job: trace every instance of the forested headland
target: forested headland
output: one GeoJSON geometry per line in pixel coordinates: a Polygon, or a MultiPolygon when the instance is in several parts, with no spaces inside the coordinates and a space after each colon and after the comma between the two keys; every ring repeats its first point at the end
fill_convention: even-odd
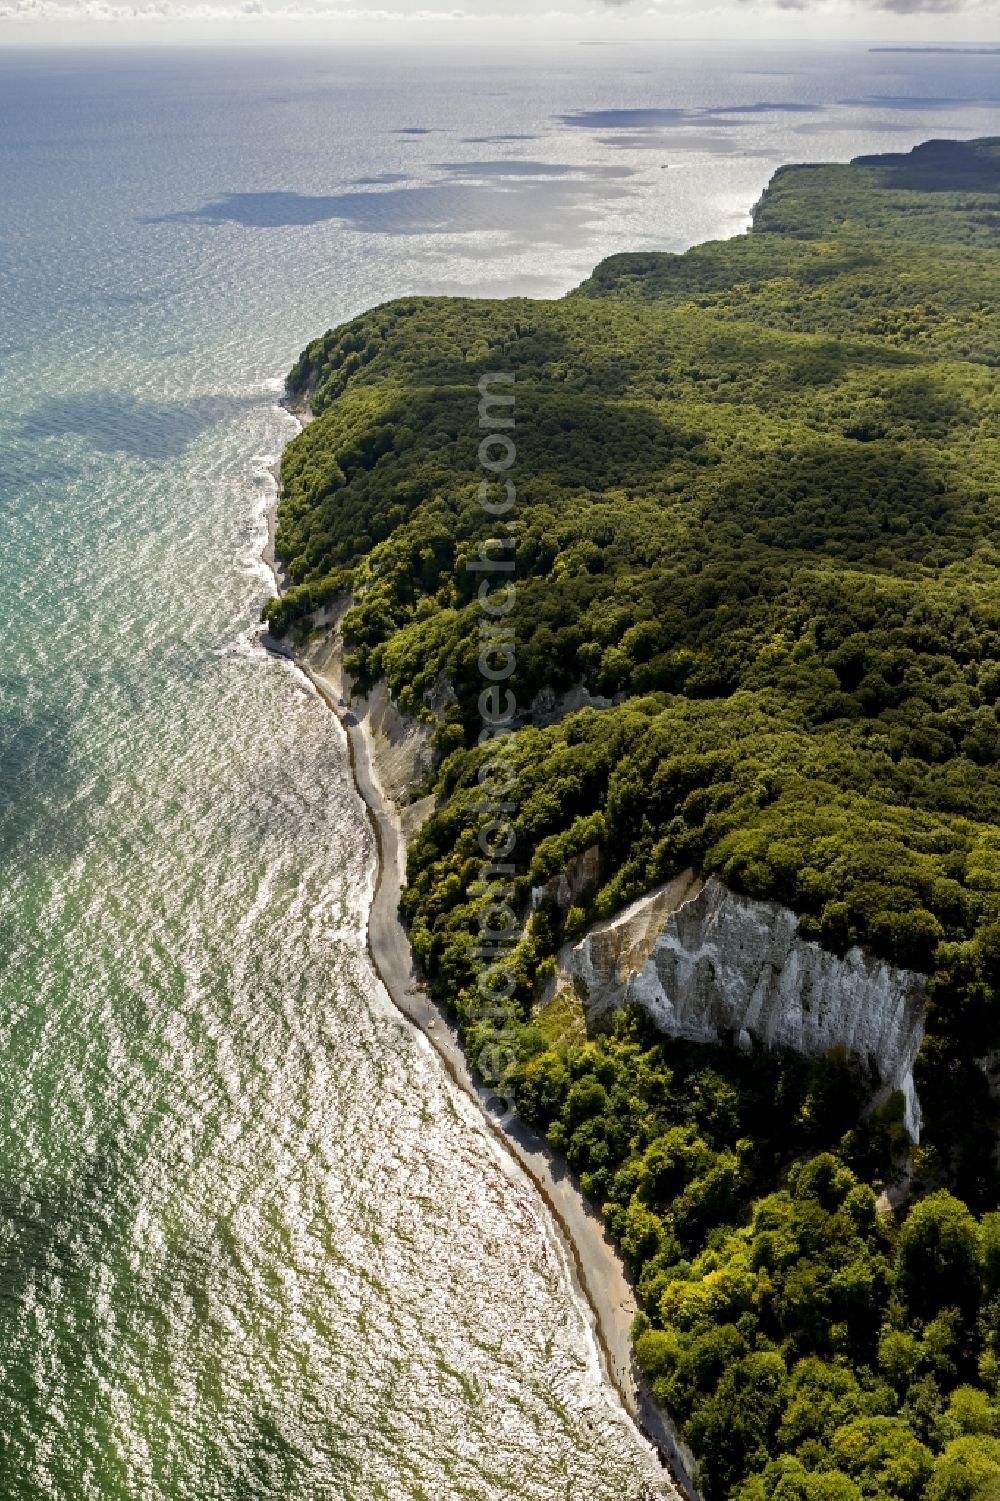
{"type": "Polygon", "coordinates": [[[472,947],[483,903],[477,837],[481,765],[478,577],[464,566],[497,531],[479,503],[479,376],[500,369],[516,376],[517,505],[515,543],[518,726],[505,740],[517,839],[514,897],[526,925],[516,952],[517,1055],[507,1077],[523,1117],[545,1131],[600,1209],[638,1280],[638,1360],[698,1458],[705,1497],[746,1501],[996,1501],[1000,1496],[1000,1115],[982,1061],[1000,1048],[1000,585],[997,373],[1000,366],[1000,141],[929,142],[911,153],[776,173],[746,235],[681,254],[615,255],[561,301],[404,298],[365,314],[309,344],[288,382],[315,417],[284,453],[277,542],[291,585],[265,612],[276,635],[308,633],[317,608],[351,595],[342,629],[360,686],[385,678],[401,708],[434,724],[436,810],[411,843],[402,912],[428,982],[476,1049],[489,1037],[475,1000],[472,947]],[[689,866],[793,909],[805,935],[840,953],[854,943],[930,977],[927,1033],[916,1068],[925,1129],[915,1149],[904,1137],[899,1099],[869,1109],[874,1082],[845,1062],[670,1043],[629,1010],[608,1034],[588,1037],[571,996],[537,1005],[564,942],[689,866]],[[600,876],[574,906],[530,908],[530,892],[596,845],[600,876]],[[529,708],[581,686],[600,702],[546,723],[529,708]],[[878,1195],[894,1186],[904,1201],[894,1215],[878,1195]]]}

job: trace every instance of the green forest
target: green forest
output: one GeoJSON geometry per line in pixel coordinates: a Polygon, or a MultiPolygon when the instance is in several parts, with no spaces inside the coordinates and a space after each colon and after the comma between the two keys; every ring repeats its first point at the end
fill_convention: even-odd
{"type": "Polygon", "coordinates": [[[521,917],[507,1085],[601,1210],[638,1283],[637,1359],[696,1457],[705,1501],[1000,1500],[1000,1111],[979,1061],[1000,1045],[1000,587],[997,370],[1000,363],[1000,141],[930,142],[908,154],[779,171],[743,236],[685,252],[615,255],[560,301],[402,298],[314,340],[290,373],[289,393],[313,418],[284,453],[277,539],[290,587],[264,611],[273,634],[306,637],[319,607],[350,598],[342,629],[360,688],[384,677],[402,708],[434,725],[436,810],[411,843],[402,909],[420,965],[476,1058],[495,1027],[476,1002],[474,945],[490,895],[480,880],[481,777],[498,746],[482,743],[479,576],[465,567],[493,537],[507,536],[514,563],[517,725],[502,741],[516,841],[512,899],[521,917]],[[564,942],[687,867],[794,909],[804,935],[839,953],[856,944],[930,977],[927,1034],[915,1071],[925,1120],[919,1147],[909,1149],[898,1097],[871,1110],[874,1081],[838,1055],[819,1061],[668,1042],[630,1009],[603,1035],[589,1036],[569,995],[538,1005],[564,942]],[[487,370],[514,374],[517,508],[501,534],[479,502],[479,377],[487,370]],[[570,908],[529,906],[530,892],[596,846],[600,875],[570,908]],[[580,687],[596,702],[547,723],[538,705],[580,687]],[[878,1196],[893,1185],[905,1201],[893,1215],[878,1196]]]}

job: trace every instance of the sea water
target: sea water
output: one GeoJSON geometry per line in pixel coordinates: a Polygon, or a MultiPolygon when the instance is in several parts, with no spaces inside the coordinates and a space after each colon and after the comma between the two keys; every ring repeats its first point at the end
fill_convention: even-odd
{"type": "Polygon", "coordinates": [[[656,1473],[651,1454],[601,1377],[593,1336],[543,1207],[375,983],[363,939],[374,852],[335,722],[300,677],[254,644],[255,624],[272,583],[262,559],[271,465],[294,426],[277,405],[282,376],[309,338],[368,305],[403,292],[560,295],[606,254],[737,233],[777,164],[907,147],[930,135],[977,135],[997,126],[989,58],[690,47],[581,48],[524,56],[331,52],[10,52],[0,60],[0,503],[4,587],[0,615],[0,1496],[70,1500],[336,1501],[640,1501],[656,1473]]]}

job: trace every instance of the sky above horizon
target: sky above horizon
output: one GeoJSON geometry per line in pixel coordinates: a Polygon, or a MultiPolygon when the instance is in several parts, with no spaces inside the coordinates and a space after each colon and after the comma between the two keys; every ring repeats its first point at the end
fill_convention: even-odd
{"type": "Polygon", "coordinates": [[[561,40],[610,43],[696,39],[708,41],[771,40],[789,43],[826,40],[864,44],[974,46],[1000,42],[1000,0],[707,0],[552,0],[546,1],[449,0],[0,0],[0,46],[27,45],[191,44],[358,43],[478,43],[527,45],[561,40]]]}

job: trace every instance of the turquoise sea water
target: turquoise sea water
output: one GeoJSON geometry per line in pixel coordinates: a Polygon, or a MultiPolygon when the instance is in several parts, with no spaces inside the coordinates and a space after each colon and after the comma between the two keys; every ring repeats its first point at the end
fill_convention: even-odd
{"type": "Polygon", "coordinates": [[[362,942],[373,855],[367,824],[349,787],[338,729],[292,670],[259,652],[252,633],[271,580],[260,560],[271,463],[293,426],[275,404],[283,373],[309,337],[370,303],[404,291],[561,293],[608,251],[736,233],[777,163],[906,147],[927,136],[996,130],[996,87],[988,59],[732,50],[573,49],[548,57],[402,59],[386,54],[9,54],[0,60],[0,511],[4,558],[0,684],[0,1497],[76,1501],[173,1498],[636,1501],[651,1493],[652,1458],[600,1378],[593,1341],[542,1208],[377,989],[362,942]]]}

